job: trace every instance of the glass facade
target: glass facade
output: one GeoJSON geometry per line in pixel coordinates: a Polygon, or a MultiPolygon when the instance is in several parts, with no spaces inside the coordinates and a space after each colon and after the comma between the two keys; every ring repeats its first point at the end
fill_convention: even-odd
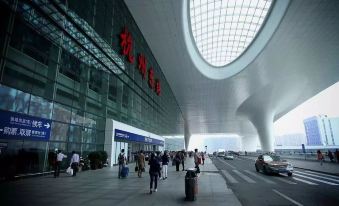
{"type": "Polygon", "coordinates": [[[98,1],[86,0],[79,1],[65,0],[59,1],[37,0],[28,1],[14,0],[0,0],[1,31],[0,36],[1,57],[0,68],[0,110],[11,111],[52,120],[50,141],[46,142],[19,140],[0,139],[1,144],[6,146],[1,149],[1,161],[13,162],[9,165],[10,170],[3,172],[19,174],[43,172],[51,169],[48,158],[50,153],[56,148],[61,149],[67,154],[74,150],[78,152],[83,156],[94,150],[103,150],[105,121],[110,118],[159,135],[178,133],[183,134],[183,117],[175,98],[162,72],[146,42],[123,1],[102,0],[98,1]],[[120,39],[119,35],[126,26],[133,37],[133,50],[135,59],[140,52],[147,57],[147,68],[152,67],[155,75],[161,82],[161,92],[159,96],[149,87],[147,79],[143,79],[139,71],[137,61],[132,64],[121,53],[120,39]]]}
{"type": "Polygon", "coordinates": [[[255,38],[264,23],[266,17],[272,4],[271,0],[198,0],[190,0],[189,5],[190,21],[192,34],[196,43],[196,46],[203,58],[210,64],[217,67],[228,65],[237,59],[242,54],[255,38]]]}

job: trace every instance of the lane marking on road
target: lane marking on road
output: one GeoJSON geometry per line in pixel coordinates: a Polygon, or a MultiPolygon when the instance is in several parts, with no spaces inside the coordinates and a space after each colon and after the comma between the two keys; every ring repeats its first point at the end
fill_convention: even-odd
{"type": "Polygon", "coordinates": [[[233,169],[235,169],[237,168],[232,165],[228,163],[224,160],[220,159],[220,161],[229,166],[233,169]]]}
{"type": "Polygon", "coordinates": [[[243,179],[249,183],[256,183],[254,180],[248,177],[237,170],[233,170],[233,172],[237,174],[239,177],[243,179]]]}
{"type": "Polygon", "coordinates": [[[318,172],[311,171],[307,170],[303,170],[304,172],[316,174],[328,177],[337,178],[339,178],[339,176],[331,175],[318,172]]]}
{"type": "Polygon", "coordinates": [[[296,176],[302,177],[308,179],[310,179],[314,181],[320,182],[331,185],[339,185],[339,184],[334,183],[318,179],[306,176],[299,174],[293,174],[296,176]]]}
{"type": "Polygon", "coordinates": [[[270,180],[259,175],[254,172],[248,170],[244,170],[244,172],[245,172],[256,177],[257,178],[269,184],[276,184],[276,183],[270,180]]]}
{"type": "Polygon", "coordinates": [[[318,184],[305,180],[299,178],[293,177],[292,178],[297,181],[303,182],[310,185],[318,185],[318,184]]]}
{"type": "Polygon", "coordinates": [[[285,195],[282,193],[274,189],[273,190],[273,191],[282,197],[288,200],[298,206],[304,206],[302,204],[294,200],[286,195],[285,195]]]}
{"type": "Polygon", "coordinates": [[[328,180],[334,181],[339,183],[339,179],[335,179],[327,177],[325,177],[318,175],[308,173],[297,171],[293,171],[296,173],[304,174],[310,176],[317,177],[328,180]]]}
{"type": "Polygon", "coordinates": [[[294,182],[288,180],[282,179],[287,177],[274,177],[275,179],[286,183],[289,184],[296,184],[298,183],[294,182]]]}
{"type": "Polygon", "coordinates": [[[225,170],[221,170],[221,171],[225,176],[228,181],[232,183],[238,183],[238,181],[229,173],[225,170]]]}

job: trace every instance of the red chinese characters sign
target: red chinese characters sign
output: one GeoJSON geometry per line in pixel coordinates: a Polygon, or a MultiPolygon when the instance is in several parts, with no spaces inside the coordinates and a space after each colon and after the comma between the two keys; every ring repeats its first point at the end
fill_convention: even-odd
{"type": "MultiPolygon", "coordinates": [[[[122,50],[122,55],[126,56],[128,61],[132,64],[134,63],[133,46],[133,39],[131,34],[128,30],[127,27],[124,27],[122,32],[120,34],[120,46],[122,50]]],[[[153,67],[150,67],[148,71],[148,84],[151,90],[152,89],[159,97],[161,93],[161,86],[160,81],[159,79],[155,79],[154,75],[154,71],[153,67]]],[[[142,79],[145,79],[147,71],[147,62],[146,58],[144,54],[139,54],[137,59],[138,63],[137,67],[139,71],[142,76],[142,79]]]]}
{"type": "Polygon", "coordinates": [[[144,55],[143,54],[139,54],[138,59],[138,67],[139,71],[142,76],[143,79],[145,79],[146,73],[146,59],[144,55]]]}
{"type": "Polygon", "coordinates": [[[131,35],[130,32],[129,33],[126,27],[125,27],[120,35],[120,39],[121,39],[120,45],[122,49],[122,54],[125,56],[127,56],[128,60],[130,63],[134,63],[134,58],[133,54],[132,47],[133,40],[131,35]]]}

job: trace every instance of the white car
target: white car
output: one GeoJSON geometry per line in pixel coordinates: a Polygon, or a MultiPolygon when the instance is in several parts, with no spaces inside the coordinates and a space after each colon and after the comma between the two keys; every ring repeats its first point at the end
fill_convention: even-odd
{"type": "Polygon", "coordinates": [[[229,160],[234,160],[234,156],[230,154],[226,154],[224,158],[224,159],[229,160]]]}

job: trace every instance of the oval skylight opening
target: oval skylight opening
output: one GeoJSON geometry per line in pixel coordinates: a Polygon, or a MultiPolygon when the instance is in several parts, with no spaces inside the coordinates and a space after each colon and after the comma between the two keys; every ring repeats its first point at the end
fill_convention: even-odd
{"type": "Polygon", "coordinates": [[[230,64],[243,54],[255,38],[262,26],[272,4],[272,0],[189,0],[189,10],[191,30],[197,48],[200,54],[206,62],[215,67],[221,67],[230,64]]]}

